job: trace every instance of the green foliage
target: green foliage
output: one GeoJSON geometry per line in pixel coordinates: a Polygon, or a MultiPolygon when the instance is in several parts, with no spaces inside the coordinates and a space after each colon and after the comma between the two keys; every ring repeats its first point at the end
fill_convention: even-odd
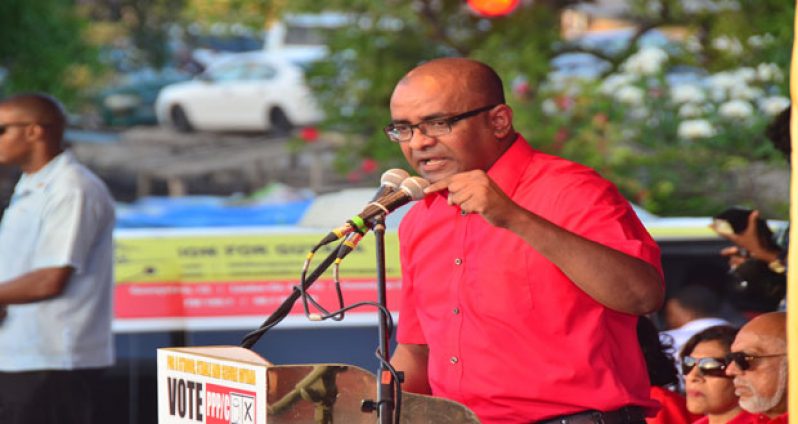
{"type": "Polygon", "coordinates": [[[179,21],[188,0],[92,0],[84,6],[95,21],[109,23],[117,29],[119,33],[112,40],[102,40],[107,44],[116,46],[127,45],[124,49],[125,60],[114,65],[123,68],[132,68],[146,66],[161,68],[170,62],[173,53],[170,49],[170,41],[169,30],[179,21]]]}
{"type": "Polygon", "coordinates": [[[0,65],[8,70],[8,77],[2,87],[4,92],[38,91],[47,92],[62,99],[68,105],[79,99],[81,90],[90,79],[91,74],[97,66],[96,50],[86,43],[83,35],[87,24],[86,20],[76,15],[72,0],[3,0],[0,5],[0,65]]]}
{"type": "Polygon", "coordinates": [[[266,17],[275,12],[274,9],[278,7],[279,1],[267,0],[180,0],[186,5],[182,9],[178,8],[174,10],[181,12],[181,18],[183,22],[206,27],[210,27],[215,24],[236,24],[255,29],[262,29],[266,17]]]}
{"type": "MultiPolygon", "coordinates": [[[[667,84],[664,65],[650,75],[631,72],[611,75],[601,82],[550,84],[541,91],[543,115],[537,128],[529,129],[536,139],[554,136],[554,143],[545,145],[544,149],[591,166],[616,183],[627,197],[652,212],[667,215],[711,215],[731,204],[747,203],[753,200],[771,200],[755,206],[772,214],[784,214],[785,199],[753,199],[745,179],[752,164],[761,163],[783,169],[786,161],[764,136],[764,129],[789,100],[777,88],[783,77],[775,65],[763,65],[756,69],[745,67],[715,74],[705,79],[687,84],[667,84]]],[[[634,61],[653,62],[642,52],[630,57],[628,64],[634,61]]]]}
{"type": "MultiPolygon", "coordinates": [[[[325,126],[351,135],[353,142],[347,154],[377,159],[382,169],[405,165],[398,147],[387,140],[381,129],[390,119],[388,105],[394,85],[409,70],[422,61],[443,56],[469,56],[490,62],[509,81],[519,79],[525,80],[542,78],[546,73],[552,45],[558,33],[556,10],[542,3],[519,9],[508,18],[489,20],[473,15],[461,0],[448,0],[436,2],[423,1],[416,3],[414,8],[402,2],[345,2],[347,12],[352,16],[353,24],[330,33],[329,43],[331,54],[327,60],[318,63],[309,70],[307,78],[327,112],[328,119],[325,126]]],[[[297,3],[290,8],[295,11],[312,11],[313,5],[297,3]]],[[[342,158],[341,163],[350,163],[351,158],[342,158]]],[[[325,3],[325,7],[336,7],[334,3],[325,3]]]]}
{"type": "MultiPolygon", "coordinates": [[[[405,164],[398,148],[387,141],[379,129],[389,120],[388,102],[395,82],[415,64],[434,57],[460,55],[482,60],[492,65],[504,79],[509,103],[514,109],[514,126],[537,148],[582,162],[596,169],[615,182],[629,198],[656,213],[671,215],[708,215],[734,203],[747,203],[746,193],[738,176],[758,162],[783,169],[786,163],[761,134],[772,115],[760,112],[760,101],[767,97],[783,96],[788,86],[785,78],[756,86],[756,95],[745,98],[755,113],[748,119],[729,119],[719,112],[721,105],[734,99],[731,95],[694,106],[706,107],[692,119],[706,121],[715,133],[703,138],[685,138],[678,130],[690,116],[671,98],[664,72],[678,65],[688,65],[714,72],[747,67],[755,70],[762,62],[785,73],[789,65],[794,5],[781,0],[741,1],[735,9],[696,10],[693,3],[678,0],[634,1],[630,19],[646,29],[678,27],[685,43],[668,46],[667,69],[628,83],[643,97],[643,105],[620,102],[612,93],[601,92],[600,80],[553,89],[546,81],[555,48],[581,51],[585,48],[559,47],[559,15],[566,2],[547,1],[525,2],[511,15],[490,21],[473,15],[460,0],[423,0],[412,3],[332,0],[321,5],[311,1],[299,1],[287,6],[287,11],[345,10],[355,16],[357,23],[334,32],[330,41],[331,55],[308,72],[308,78],[328,113],[325,127],[349,134],[353,142],[346,154],[377,159],[383,169],[405,164]],[[549,113],[553,103],[558,111],[549,113]]],[[[632,45],[614,56],[603,51],[593,52],[611,63],[610,75],[620,71],[622,64],[638,50],[632,45]]],[[[785,212],[784,203],[767,205],[770,211],[785,212]]]]}

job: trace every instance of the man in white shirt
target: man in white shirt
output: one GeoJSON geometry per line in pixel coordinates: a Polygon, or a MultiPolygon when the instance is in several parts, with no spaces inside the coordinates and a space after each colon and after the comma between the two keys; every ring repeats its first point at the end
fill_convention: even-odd
{"type": "Polygon", "coordinates": [[[730,325],[727,321],[717,316],[720,312],[721,306],[721,300],[717,294],[705,286],[695,284],[683,287],[665,303],[665,321],[669,330],[662,332],[672,339],[673,355],[677,359],[682,347],[693,335],[707,328],[718,325],[730,325]]]}
{"type": "Polygon", "coordinates": [[[112,314],[114,204],[105,185],[61,146],[67,118],[57,99],[41,94],[22,94],[0,101],[0,165],[17,165],[23,173],[0,223],[0,304],[6,311],[0,323],[0,422],[5,424],[72,423],[93,423],[94,407],[93,398],[100,380],[100,371],[113,363],[112,314]]]}

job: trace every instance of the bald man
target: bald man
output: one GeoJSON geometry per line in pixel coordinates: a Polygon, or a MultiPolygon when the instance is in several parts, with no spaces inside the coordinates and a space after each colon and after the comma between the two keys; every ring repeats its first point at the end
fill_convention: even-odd
{"type": "Polygon", "coordinates": [[[726,374],[734,378],[735,394],[739,396],[739,403],[742,409],[757,415],[753,416],[750,423],[763,424],[786,424],[788,420],[787,406],[788,402],[787,391],[788,374],[786,328],[786,312],[773,312],[757,316],[742,327],[735,338],[727,362],[726,374]]]}
{"type": "Polygon", "coordinates": [[[52,97],[41,94],[23,94],[0,101],[0,165],[18,166],[23,172],[0,224],[0,303],[8,312],[0,323],[0,424],[93,423],[93,393],[100,379],[100,370],[113,364],[113,352],[111,328],[112,308],[112,232],[114,225],[114,205],[105,185],[63,148],[62,139],[66,124],[66,116],[60,103],[52,97]]]}
{"type": "Polygon", "coordinates": [[[406,374],[405,390],[454,399],[472,408],[484,423],[574,422],[643,423],[644,413],[655,414],[657,403],[650,401],[647,370],[636,339],[636,316],[658,310],[664,296],[659,251],[628,203],[611,183],[586,167],[534,150],[512,127],[513,112],[505,102],[502,81],[489,66],[469,59],[448,58],[429,61],[410,71],[395,87],[390,102],[391,122],[384,130],[389,139],[398,144],[410,165],[431,183],[427,196],[410,210],[399,227],[403,290],[396,350],[391,362],[406,374]]]}

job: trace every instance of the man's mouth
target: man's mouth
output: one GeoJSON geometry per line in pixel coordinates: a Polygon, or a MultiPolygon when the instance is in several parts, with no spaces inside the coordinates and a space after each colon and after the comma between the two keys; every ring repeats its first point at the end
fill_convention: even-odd
{"type": "Polygon", "coordinates": [[[734,391],[735,395],[739,397],[746,396],[751,394],[751,390],[750,386],[744,383],[740,382],[735,382],[734,387],[735,385],[735,389],[734,391]]]}
{"type": "Polygon", "coordinates": [[[420,160],[419,163],[420,167],[425,170],[431,170],[436,169],[440,167],[445,163],[446,159],[438,157],[434,158],[429,158],[420,160]]]}

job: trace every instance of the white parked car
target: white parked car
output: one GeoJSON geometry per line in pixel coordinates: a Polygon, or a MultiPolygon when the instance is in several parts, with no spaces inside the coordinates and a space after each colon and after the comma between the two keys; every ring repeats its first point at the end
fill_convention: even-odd
{"type": "Polygon", "coordinates": [[[316,123],[323,118],[322,113],[305,83],[303,69],[284,59],[260,52],[252,52],[231,55],[214,63],[193,80],[169,85],[161,90],[156,102],[156,112],[159,123],[172,126],[183,133],[195,130],[234,131],[257,131],[268,130],[277,133],[286,133],[294,127],[316,123]]]}

